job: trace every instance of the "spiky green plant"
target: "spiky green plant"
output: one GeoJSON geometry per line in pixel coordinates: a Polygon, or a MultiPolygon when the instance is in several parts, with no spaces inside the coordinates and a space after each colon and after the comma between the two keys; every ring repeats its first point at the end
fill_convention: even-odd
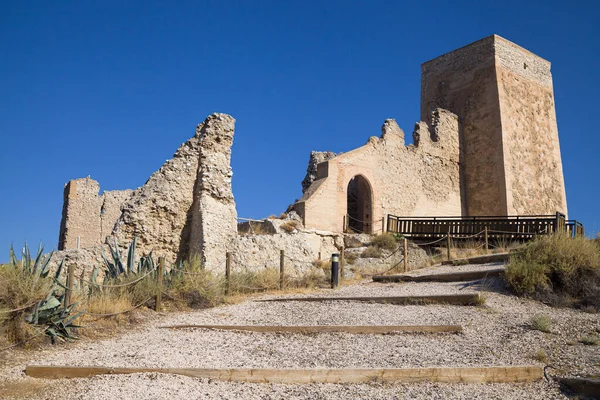
{"type": "MultiPolygon", "coordinates": [[[[63,305],[66,287],[59,282],[64,263],[64,258],[60,263],[53,277],[49,279],[49,264],[54,251],[45,257],[41,243],[34,259],[26,243],[20,261],[17,258],[12,245],[10,247],[10,263],[4,267],[13,271],[4,276],[11,277],[26,285],[20,289],[22,297],[26,297],[29,290],[30,296],[37,296],[45,292],[44,298],[35,302],[30,309],[26,308],[21,312],[11,313],[8,322],[13,322],[13,326],[19,326],[18,320],[23,319],[26,323],[42,328],[44,333],[51,338],[53,344],[57,339],[64,340],[70,340],[75,338],[70,329],[79,327],[72,323],[81,313],[73,314],[75,304],[69,306],[63,305]]],[[[16,293],[6,293],[0,301],[10,305],[15,303],[7,296],[15,296],[16,293]]]]}

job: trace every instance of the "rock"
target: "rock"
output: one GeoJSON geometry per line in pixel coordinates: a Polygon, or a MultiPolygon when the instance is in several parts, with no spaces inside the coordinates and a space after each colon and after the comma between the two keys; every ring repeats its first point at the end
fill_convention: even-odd
{"type": "Polygon", "coordinates": [[[322,162],[326,161],[335,157],[337,154],[332,152],[326,151],[325,152],[311,151],[307,169],[306,175],[302,182],[302,192],[304,193],[317,178],[317,165],[322,162]]]}
{"type": "Polygon", "coordinates": [[[344,234],[344,244],[346,248],[352,248],[359,247],[368,246],[372,240],[372,235],[366,234],[344,234]]]}

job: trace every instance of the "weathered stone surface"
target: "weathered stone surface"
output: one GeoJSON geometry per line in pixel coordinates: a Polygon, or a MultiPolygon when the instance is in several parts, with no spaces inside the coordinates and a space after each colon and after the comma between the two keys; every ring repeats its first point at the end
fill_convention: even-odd
{"type": "Polygon", "coordinates": [[[461,215],[460,173],[458,139],[458,121],[455,115],[444,110],[434,110],[427,123],[419,124],[419,139],[416,146],[405,146],[403,131],[391,120],[386,120],[382,126],[382,138],[372,138],[362,147],[337,156],[319,165],[319,175],[294,208],[303,218],[304,226],[335,232],[344,232],[344,221],[347,227],[352,224],[350,219],[360,221],[361,228],[356,232],[369,233],[381,233],[383,226],[382,221],[388,214],[399,215],[461,215]],[[356,215],[350,215],[350,204],[356,204],[356,215]],[[358,200],[351,203],[355,196],[358,200]]]}
{"type": "Polygon", "coordinates": [[[113,232],[121,244],[128,244],[135,234],[138,239],[138,248],[140,252],[152,252],[157,256],[165,256],[170,261],[187,257],[191,249],[200,254],[206,262],[210,262],[210,248],[214,247],[217,252],[223,240],[228,240],[236,231],[236,218],[231,186],[230,149],[233,137],[234,119],[226,114],[213,114],[197,127],[194,137],[182,144],[171,159],[167,161],[143,186],[136,190],[123,207],[123,212],[116,225],[113,232]]]}
{"type": "MultiPolygon", "coordinates": [[[[335,244],[337,234],[321,232],[321,234],[300,231],[294,234],[279,233],[272,235],[250,235],[238,236],[232,239],[228,247],[229,251],[232,252],[232,270],[247,268],[253,270],[269,267],[279,267],[280,251],[285,250],[286,273],[304,272],[313,266],[313,262],[318,259],[320,252],[323,259],[329,258],[331,254],[339,252],[335,244]]],[[[225,253],[220,257],[224,261],[225,253]]]]}
{"type": "Polygon", "coordinates": [[[110,235],[115,224],[121,214],[121,205],[132,196],[132,190],[112,191],[106,191],[99,196],[100,187],[99,183],[89,177],[69,181],[65,186],[64,195],[63,213],[61,224],[58,249],[76,249],[78,237],[82,248],[99,245],[105,242],[106,236],[110,235]]]}
{"type": "Polygon", "coordinates": [[[357,248],[361,247],[368,246],[373,239],[373,235],[363,234],[344,234],[344,244],[346,248],[357,248]]]}
{"type": "Polygon", "coordinates": [[[220,265],[227,248],[229,241],[237,235],[237,214],[232,191],[231,180],[233,174],[230,166],[231,148],[233,141],[235,119],[225,114],[213,114],[204,123],[200,130],[200,158],[192,208],[192,224],[189,245],[189,254],[199,253],[206,269],[213,269],[220,265]]]}
{"type": "Polygon", "coordinates": [[[317,178],[317,166],[321,163],[335,157],[336,153],[331,152],[327,151],[321,152],[315,151],[311,151],[308,164],[306,175],[302,182],[302,190],[303,194],[317,178]]]}

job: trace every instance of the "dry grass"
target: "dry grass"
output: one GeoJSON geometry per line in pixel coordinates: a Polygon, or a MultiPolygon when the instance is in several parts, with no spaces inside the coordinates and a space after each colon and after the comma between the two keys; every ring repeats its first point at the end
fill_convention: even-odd
{"type": "Polygon", "coordinates": [[[284,223],[280,226],[282,230],[283,230],[288,233],[291,233],[297,230],[298,226],[298,222],[294,220],[291,220],[284,223]]]}
{"type": "Polygon", "coordinates": [[[600,248],[595,241],[583,237],[573,238],[559,234],[539,237],[524,247],[521,251],[513,253],[506,268],[506,278],[509,284],[517,294],[528,295],[558,306],[569,305],[576,305],[582,307],[593,307],[600,311],[600,248]]]}
{"type": "Polygon", "coordinates": [[[38,333],[38,329],[24,321],[24,317],[28,310],[22,310],[8,313],[7,311],[19,309],[26,306],[33,306],[36,302],[44,299],[48,294],[52,288],[52,279],[48,278],[37,278],[31,274],[23,272],[21,268],[14,268],[7,264],[0,266],[0,335],[8,343],[18,343],[26,340],[38,333]]]}
{"type": "Polygon", "coordinates": [[[345,262],[348,264],[354,264],[355,261],[359,258],[358,254],[354,253],[345,253],[344,256],[345,262]]]}
{"type": "Polygon", "coordinates": [[[536,330],[547,333],[551,332],[551,326],[552,322],[549,316],[542,314],[535,314],[530,320],[529,325],[532,330],[536,330]]]}
{"type": "Polygon", "coordinates": [[[380,258],[384,255],[383,254],[380,248],[372,245],[368,247],[361,253],[361,257],[364,258],[380,258]]]}
{"type": "Polygon", "coordinates": [[[549,357],[546,352],[542,349],[539,349],[533,356],[532,358],[539,362],[543,363],[547,363],[549,361],[549,357]]]}
{"type": "Polygon", "coordinates": [[[585,335],[580,338],[579,342],[585,345],[590,346],[596,346],[600,345],[600,339],[596,336],[589,335],[585,335]]]}

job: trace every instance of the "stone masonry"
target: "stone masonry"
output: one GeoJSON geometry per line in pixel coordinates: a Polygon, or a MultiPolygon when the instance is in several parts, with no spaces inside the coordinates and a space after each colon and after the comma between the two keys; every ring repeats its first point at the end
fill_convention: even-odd
{"type": "Polygon", "coordinates": [[[381,138],[371,138],[365,146],[332,158],[318,165],[316,178],[307,190],[303,185],[304,197],[293,206],[307,227],[343,231],[345,218],[361,219],[359,226],[367,226],[363,231],[371,233],[383,230],[381,224],[386,214],[405,216],[495,216],[567,213],[566,199],[549,62],[497,35],[493,35],[422,64],[421,100],[421,121],[415,125],[414,146],[405,146],[402,131],[391,121],[385,121],[381,138]],[[355,179],[362,181],[360,193],[366,208],[355,211],[355,179]]]}
{"type": "Polygon", "coordinates": [[[58,249],[75,251],[78,237],[83,250],[71,257],[98,261],[102,243],[116,240],[122,248],[137,236],[139,252],[168,257],[168,261],[182,260],[197,253],[209,269],[224,269],[225,252],[232,252],[234,265],[265,267],[277,262],[280,249],[307,267],[321,254],[327,255],[340,249],[343,244],[341,234],[348,226],[370,234],[385,231],[384,219],[387,214],[402,216],[459,216],[566,213],[567,209],[549,62],[502,38],[493,35],[422,64],[421,121],[415,124],[412,144],[406,146],[404,133],[392,118],[385,120],[379,137],[370,137],[365,145],[346,153],[312,152],[302,188],[303,197],[293,205],[299,225],[289,233],[280,229],[288,220],[272,221],[273,228],[265,235],[237,231],[237,214],[232,189],[231,151],[235,120],[227,114],[212,114],[196,128],[195,135],[179,147],[175,154],[137,190],[99,192],[100,184],[89,178],[71,180],[66,186],[58,249]]]}

